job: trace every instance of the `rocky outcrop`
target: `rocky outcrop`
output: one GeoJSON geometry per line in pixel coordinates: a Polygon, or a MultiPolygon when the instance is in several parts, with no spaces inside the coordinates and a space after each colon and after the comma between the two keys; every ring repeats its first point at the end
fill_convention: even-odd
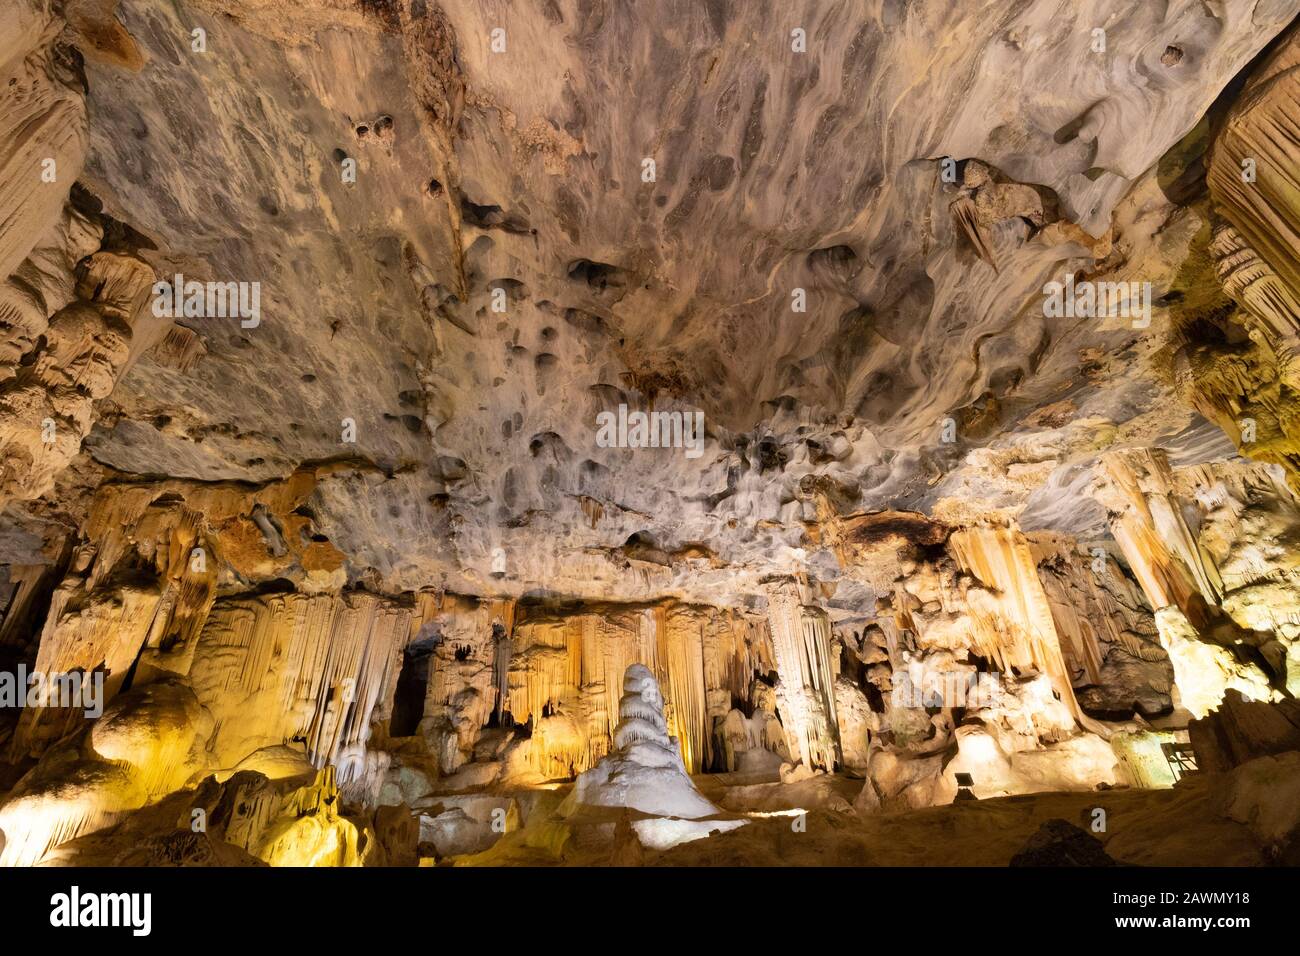
{"type": "Polygon", "coordinates": [[[1101,842],[1094,836],[1065,820],[1055,819],[1046,822],[1026,843],[1024,848],[1011,859],[1010,865],[1018,867],[1050,867],[1073,866],[1091,867],[1116,865],[1114,860],[1107,855],[1101,842]]]}
{"type": "Polygon", "coordinates": [[[1256,758],[1300,750],[1300,704],[1293,700],[1285,700],[1275,704],[1247,700],[1237,690],[1228,690],[1218,708],[1201,718],[1190,722],[1188,728],[1191,746],[1195,754],[1198,769],[1211,773],[1225,772],[1256,758]]]}
{"type": "Polygon", "coordinates": [[[1088,716],[1119,721],[1137,715],[1149,720],[1171,713],[1174,676],[1167,652],[1161,647],[1155,619],[1138,585],[1105,550],[1088,554],[1074,542],[1040,534],[1028,536],[1061,645],[1063,657],[1080,707],[1088,716]]]}
{"type": "Polygon", "coordinates": [[[1171,658],[1182,704],[1196,717],[1214,709],[1230,687],[1261,701],[1289,694],[1296,678],[1294,627],[1290,624],[1295,590],[1294,567],[1286,542],[1292,535],[1298,507],[1293,494],[1273,469],[1202,466],[1175,473],[1163,451],[1114,453],[1105,459],[1105,477],[1097,492],[1108,505],[1115,539],[1156,614],[1161,641],[1171,658]]]}
{"type": "Polygon", "coordinates": [[[92,727],[57,744],[15,786],[0,809],[0,830],[6,837],[0,865],[32,865],[58,845],[115,824],[128,814],[184,787],[206,765],[202,747],[203,713],[194,693],[181,683],[161,682],[133,692],[115,702],[92,727]]]}
{"type": "MultiPolygon", "coordinates": [[[[203,819],[213,818],[224,842],[242,847],[271,866],[328,866],[343,867],[363,865],[366,854],[376,852],[376,839],[373,830],[360,828],[342,816],[334,769],[330,767],[318,773],[313,781],[301,787],[267,785],[266,778],[247,772],[227,780],[212,808],[213,813],[204,812],[203,819]]],[[[205,809],[201,806],[191,810],[188,820],[195,820],[194,809],[205,809]]]]}

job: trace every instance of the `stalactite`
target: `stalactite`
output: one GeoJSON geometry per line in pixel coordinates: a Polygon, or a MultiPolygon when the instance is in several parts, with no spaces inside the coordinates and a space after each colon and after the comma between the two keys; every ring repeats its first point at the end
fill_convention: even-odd
{"type": "MultiPolygon", "coordinates": [[[[418,633],[436,639],[424,709],[426,733],[439,756],[440,770],[450,774],[468,761],[483,729],[498,709],[498,676],[495,669],[497,626],[508,635],[513,635],[514,601],[484,601],[455,594],[430,595],[426,592],[418,597],[418,633]]],[[[508,669],[505,678],[505,697],[500,703],[501,713],[509,713],[517,723],[528,722],[519,712],[529,709],[517,692],[524,687],[508,669]]]]}
{"type": "MultiPolygon", "coordinates": [[[[684,758],[691,773],[707,768],[714,760],[714,722],[726,716],[734,696],[742,701],[750,697],[754,671],[773,669],[773,657],[763,629],[716,609],[667,602],[649,606],[601,605],[566,611],[523,609],[513,636],[509,710],[518,723],[548,713],[560,713],[573,722],[587,743],[576,765],[585,770],[606,755],[618,719],[619,677],[633,663],[649,666],[665,691],[665,710],[671,734],[680,740],[684,758]]],[[[550,759],[538,753],[538,760],[550,767],[550,759]]]]}
{"type": "Polygon", "coordinates": [[[705,631],[705,685],[712,700],[711,707],[715,715],[725,714],[736,700],[749,701],[756,672],[765,675],[776,669],[768,621],[731,613],[720,619],[709,615],[705,631]]]}
{"type": "Polygon", "coordinates": [[[1214,566],[1207,562],[1185,521],[1174,488],[1167,455],[1160,449],[1135,449],[1102,456],[1102,469],[1110,484],[1103,492],[1103,500],[1111,512],[1111,531],[1154,608],[1176,606],[1195,620],[1200,617],[1191,599],[1196,592],[1207,604],[1217,604],[1222,594],[1222,583],[1214,566]]]}
{"type": "MultiPolygon", "coordinates": [[[[14,30],[11,41],[10,23],[6,22],[6,59],[0,101],[0,209],[0,276],[9,277],[56,220],[68,196],[68,189],[80,174],[87,147],[85,103],[74,71],[56,56],[50,34],[53,24],[48,11],[23,3],[19,15],[29,29],[42,20],[40,29],[14,30]],[[53,160],[56,182],[40,182],[39,175],[47,160],[53,160]],[[17,44],[32,44],[24,49],[17,44]]],[[[6,21],[13,14],[6,9],[6,21]]]]}
{"type": "Polygon", "coordinates": [[[494,720],[499,724],[505,715],[509,696],[509,676],[514,644],[513,638],[505,628],[494,625],[492,666],[493,670],[493,683],[495,691],[495,699],[493,712],[494,720]]]}
{"type": "Polygon", "coordinates": [[[1264,337],[1277,354],[1280,366],[1295,375],[1294,361],[1300,348],[1300,300],[1280,278],[1268,263],[1261,259],[1246,239],[1230,223],[1222,222],[1215,227],[1211,248],[1219,279],[1225,291],[1231,298],[1245,306],[1247,317],[1257,322],[1264,337]]]}
{"type": "Polygon", "coordinates": [[[9,592],[0,623],[0,647],[17,645],[20,641],[19,626],[27,620],[32,609],[32,601],[42,583],[50,572],[49,565],[8,565],[6,569],[9,592]]]}
{"type": "MultiPolygon", "coordinates": [[[[104,702],[113,700],[144,643],[159,606],[160,595],[156,587],[124,585],[99,593],[94,601],[86,603],[75,578],[56,589],[44,625],[33,670],[44,675],[102,672],[104,702]]],[[[14,756],[39,753],[47,745],[75,728],[83,719],[83,711],[74,708],[38,707],[23,709],[10,750],[14,756]]]]}
{"type": "Polygon", "coordinates": [[[516,656],[510,683],[510,710],[516,721],[523,723],[534,717],[540,719],[553,707],[574,706],[582,680],[583,617],[573,621],[562,619],[529,620],[515,626],[520,649],[516,656]]]}
{"type": "Polygon", "coordinates": [[[1037,573],[1036,563],[1024,535],[1015,529],[997,527],[964,529],[953,533],[949,541],[953,555],[963,570],[975,576],[989,590],[971,589],[967,593],[978,653],[994,662],[1005,674],[1033,671],[1047,675],[1059,699],[1064,702],[1082,727],[1105,735],[1107,730],[1084,714],[1076,699],[1049,603],[1037,573]]]}
{"type": "Polygon", "coordinates": [[[1136,582],[1127,576],[1118,562],[1105,558],[1099,566],[1095,556],[1079,554],[1073,539],[1042,533],[1028,536],[1065,658],[1082,706],[1090,712],[1116,717],[1135,709],[1148,719],[1171,710],[1172,670],[1167,652],[1161,647],[1157,626],[1136,582]]]}
{"type": "Polygon", "coordinates": [[[779,674],[777,691],[782,721],[787,733],[795,743],[805,765],[811,768],[833,769],[839,762],[838,728],[836,722],[829,621],[822,609],[803,604],[795,582],[787,580],[768,586],[768,617],[779,674]]]}
{"type": "Polygon", "coordinates": [[[214,729],[210,747],[219,765],[232,767],[244,756],[263,747],[302,739],[313,763],[319,767],[331,761],[340,751],[365,742],[377,702],[393,698],[402,649],[410,635],[410,610],[372,595],[314,596],[287,594],[217,602],[201,633],[189,677],[201,702],[212,711],[214,729]]]}
{"type": "Polygon", "coordinates": [[[670,732],[679,742],[685,766],[697,772],[712,762],[712,722],[709,716],[705,677],[705,620],[689,609],[674,607],[671,614],[664,615],[659,657],[660,665],[657,675],[672,706],[668,714],[670,732]]]}
{"type": "Polygon", "coordinates": [[[1174,473],[1164,452],[1126,452],[1102,457],[1107,481],[1096,492],[1110,512],[1113,533],[1157,615],[1162,643],[1169,652],[1184,705],[1197,717],[1212,709],[1230,686],[1264,700],[1281,692],[1270,686],[1269,669],[1276,684],[1282,683],[1295,638],[1250,611],[1258,603],[1249,581],[1267,579],[1285,594],[1296,593],[1286,567],[1259,565],[1263,553],[1279,554],[1272,543],[1292,533],[1300,511],[1291,492],[1266,471],[1269,466],[1254,465],[1228,476],[1208,465],[1174,473]],[[1196,515],[1197,533],[1189,527],[1184,512],[1196,515]],[[1224,560],[1232,570],[1226,578],[1218,568],[1224,560]]]}
{"type": "Polygon", "coordinates": [[[950,203],[950,211],[954,220],[966,235],[974,251],[996,271],[1000,271],[997,256],[989,230],[977,213],[975,201],[968,196],[964,196],[950,203]]]}
{"type": "Polygon", "coordinates": [[[1102,640],[1098,632],[1098,627],[1105,629],[1112,640],[1118,641],[1120,637],[1110,616],[1104,614],[1098,618],[1089,618],[1084,607],[1072,603],[1064,585],[1053,575],[1043,575],[1042,582],[1051,606],[1054,624],[1061,642],[1062,652],[1071,671],[1082,671],[1090,683],[1100,683],[1103,658],[1102,640]]]}
{"type": "Polygon", "coordinates": [[[154,358],[159,364],[182,373],[190,372],[206,354],[206,349],[197,333],[181,326],[172,325],[158,344],[153,349],[154,358]]]}
{"type": "MultiPolygon", "coordinates": [[[[314,487],[315,475],[307,471],[255,490],[232,483],[170,482],[102,485],[97,492],[67,575],[55,591],[43,628],[38,666],[45,673],[104,670],[106,701],[111,701],[134,663],[137,683],[160,676],[187,673],[202,629],[216,598],[219,573],[224,566],[254,578],[261,572],[287,571],[303,554],[300,534],[289,535],[293,548],[274,558],[251,519],[257,508],[281,517],[290,528],[307,519],[292,514],[314,487]]],[[[13,746],[34,752],[69,728],[65,720],[39,711],[25,712],[13,746]]]]}
{"type": "Polygon", "coordinates": [[[1300,202],[1295,191],[1296,142],[1300,142],[1300,123],[1295,119],[1300,98],[1300,80],[1296,76],[1296,66],[1300,64],[1300,45],[1294,34],[1284,42],[1253,73],[1243,94],[1232,106],[1208,157],[1206,180],[1217,211],[1230,222],[1239,236],[1238,245],[1247,244],[1264,260],[1290,293],[1291,302],[1300,294],[1300,266],[1296,265],[1294,251],[1300,247],[1300,202]],[[1243,177],[1243,160],[1250,160],[1258,176],[1243,177]]]}
{"type": "Polygon", "coordinates": [[[1253,70],[1247,85],[1220,124],[1208,158],[1206,179],[1215,212],[1214,234],[1210,249],[1223,291],[1242,307],[1232,315],[1233,324],[1248,329],[1248,341],[1205,342],[1190,333],[1183,351],[1182,384],[1193,405],[1236,441],[1244,456],[1281,465],[1292,487],[1300,490],[1300,422],[1293,397],[1300,384],[1300,272],[1295,263],[1300,234],[1300,202],[1296,200],[1297,128],[1294,113],[1300,94],[1295,68],[1300,61],[1300,43],[1293,33],[1253,70]]]}

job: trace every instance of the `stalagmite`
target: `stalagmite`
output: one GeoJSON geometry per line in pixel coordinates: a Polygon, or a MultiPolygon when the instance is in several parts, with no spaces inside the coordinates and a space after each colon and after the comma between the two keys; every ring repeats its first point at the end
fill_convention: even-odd
{"type": "Polygon", "coordinates": [[[363,865],[365,850],[371,849],[374,834],[370,832],[365,839],[352,822],[342,817],[339,811],[339,795],[333,767],[325,767],[317,776],[313,783],[288,795],[279,809],[277,818],[269,825],[256,844],[255,854],[272,866],[328,866],[343,867],[363,865]]]}
{"type": "Polygon", "coordinates": [[[68,737],[46,753],[33,770],[23,778],[0,809],[0,831],[7,835],[0,866],[32,866],[54,847],[117,822],[121,817],[181,788],[206,766],[202,737],[204,721],[200,704],[193,691],[182,683],[169,681],[151,685],[119,698],[88,731],[68,737]]]}
{"type": "Polygon", "coordinates": [[[438,755],[440,769],[445,773],[453,773],[469,759],[482,731],[495,711],[499,711],[503,722],[508,713],[512,721],[517,719],[512,710],[516,703],[509,696],[509,671],[503,679],[497,671],[500,648],[496,637],[498,625],[508,634],[514,629],[514,602],[483,602],[453,594],[421,594],[417,606],[419,633],[434,641],[433,664],[422,709],[421,729],[438,755]],[[497,700],[504,683],[506,696],[497,700]]]}
{"type": "Polygon", "coordinates": [[[653,673],[645,665],[633,664],[625,671],[612,752],[578,778],[562,812],[573,819],[591,808],[626,809],[637,812],[632,827],[643,845],[660,849],[744,825],[744,820],[711,820],[723,812],[700,794],[685,771],[678,739],[669,735],[663,711],[663,700],[653,673]]]}
{"type": "Polygon", "coordinates": [[[754,670],[770,669],[772,657],[765,633],[734,616],[674,603],[643,607],[604,606],[571,613],[525,611],[517,621],[513,637],[509,701],[505,709],[518,724],[532,719],[546,731],[529,748],[536,772],[548,777],[564,777],[588,768],[607,753],[618,718],[619,681],[609,678],[636,662],[649,666],[665,689],[665,712],[671,733],[681,741],[685,765],[695,773],[715,763],[714,723],[727,715],[733,699],[747,699],[751,695],[754,670]]]}

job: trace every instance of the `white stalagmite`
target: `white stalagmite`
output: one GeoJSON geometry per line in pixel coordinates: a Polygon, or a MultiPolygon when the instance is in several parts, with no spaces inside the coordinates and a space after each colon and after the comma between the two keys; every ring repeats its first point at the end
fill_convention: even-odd
{"type": "Polygon", "coordinates": [[[701,794],[685,771],[677,739],[668,735],[659,685],[649,667],[634,663],[626,669],[613,750],[592,769],[580,774],[561,812],[575,820],[604,818],[600,812],[588,808],[624,808],[642,816],[631,823],[641,842],[658,850],[744,825],[745,821],[712,819],[723,812],[701,794]]]}
{"type": "Polygon", "coordinates": [[[734,700],[748,700],[753,692],[754,673],[775,670],[766,626],[732,611],[666,601],[648,605],[594,605],[561,611],[525,607],[512,630],[506,704],[515,724],[535,723],[527,759],[532,769],[545,778],[568,777],[592,767],[612,748],[624,672],[633,663],[644,664],[655,676],[664,693],[664,716],[670,735],[678,739],[686,772],[699,773],[713,766],[718,757],[714,737],[715,722],[724,719],[734,700]],[[564,727],[546,727],[540,736],[536,730],[556,716],[563,718],[564,727]]]}

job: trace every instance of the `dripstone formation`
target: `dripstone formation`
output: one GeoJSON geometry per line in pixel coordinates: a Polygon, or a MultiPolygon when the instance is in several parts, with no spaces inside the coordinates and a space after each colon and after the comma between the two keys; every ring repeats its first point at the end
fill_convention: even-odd
{"type": "Polygon", "coordinates": [[[1082,863],[1249,865],[1296,859],[1300,666],[1300,199],[1300,1],[855,0],[483,3],[466,0],[0,0],[0,865],[994,864],[1065,856],[1082,863]],[[1112,832],[1089,828],[1096,808],[1126,821],[1112,832]]]}

